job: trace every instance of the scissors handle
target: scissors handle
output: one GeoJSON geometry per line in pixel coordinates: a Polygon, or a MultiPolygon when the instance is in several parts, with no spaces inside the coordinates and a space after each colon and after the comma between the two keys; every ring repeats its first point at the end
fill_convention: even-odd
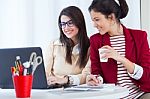
{"type": "Polygon", "coordinates": [[[32,52],[30,56],[29,62],[31,63],[35,60],[37,55],[36,52],[32,52]]]}
{"type": "Polygon", "coordinates": [[[36,57],[36,58],[33,62],[32,74],[34,74],[34,73],[36,69],[42,62],[42,58],[43,57],[40,56],[36,57]]]}
{"type": "Polygon", "coordinates": [[[36,65],[40,65],[42,62],[42,57],[41,56],[37,56],[35,60],[36,61],[36,65]]]}
{"type": "Polygon", "coordinates": [[[38,66],[42,63],[42,57],[41,56],[37,56],[36,52],[32,52],[30,56],[30,57],[29,61],[32,66],[33,66],[32,69],[32,74],[33,74],[37,67],[38,66]]]}

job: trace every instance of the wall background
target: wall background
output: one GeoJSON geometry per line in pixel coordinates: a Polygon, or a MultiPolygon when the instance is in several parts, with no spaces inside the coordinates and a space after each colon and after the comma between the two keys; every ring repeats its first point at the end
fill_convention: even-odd
{"type": "MultiPolygon", "coordinates": [[[[88,35],[89,37],[95,33],[96,33],[96,29],[94,29],[93,24],[92,24],[88,10],[89,5],[90,5],[92,0],[59,0],[59,2],[55,0],[0,0],[0,48],[24,47],[33,46],[39,46],[43,48],[47,45],[50,41],[59,37],[59,32],[57,24],[58,15],[63,8],[68,6],[73,5],[80,7],[85,17],[87,27],[88,35]]],[[[141,15],[140,0],[127,0],[128,5],[130,10],[128,15],[125,19],[121,20],[124,25],[130,28],[141,29],[141,27],[147,29],[148,31],[148,25],[150,24],[144,24],[149,22],[145,20],[144,20],[141,26],[141,15]]],[[[143,19],[149,19],[150,18],[145,18],[145,13],[147,17],[147,15],[145,12],[143,19]]],[[[147,4],[148,0],[142,0],[147,2],[143,4],[147,4]]],[[[147,12],[148,8],[144,11],[147,12]]]]}
{"type": "Polygon", "coordinates": [[[149,21],[150,17],[150,0],[141,0],[141,25],[143,30],[147,31],[149,38],[148,36],[149,44],[150,46],[150,19],[149,21]]]}

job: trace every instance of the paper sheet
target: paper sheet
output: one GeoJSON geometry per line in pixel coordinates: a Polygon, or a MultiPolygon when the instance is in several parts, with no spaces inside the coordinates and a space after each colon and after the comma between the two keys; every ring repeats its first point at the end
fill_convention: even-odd
{"type": "Polygon", "coordinates": [[[104,84],[97,86],[90,86],[86,84],[82,84],[82,85],[75,86],[63,89],[65,90],[63,91],[98,91],[102,90],[109,91],[113,91],[114,89],[115,84],[104,84]]]}

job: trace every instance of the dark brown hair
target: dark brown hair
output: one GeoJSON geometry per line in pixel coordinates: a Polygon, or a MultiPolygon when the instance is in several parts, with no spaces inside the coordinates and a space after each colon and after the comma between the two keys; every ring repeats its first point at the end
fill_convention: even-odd
{"type": "Polygon", "coordinates": [[[88,49],[90,45],[89,38],[88,38],[86,29],[85,20],[83,14],[79,8],[75,6],[70,6],[68,7],[63,9],[60,14],[59,17],[58,22],[60,33],[60,41],[66,48],[66,61],[71,64],[72,64],[72,60],[71,58],[72,54],[72,50],[74,46],[74,42],[69,38],[67,38],[65,34],[64,34],[60,25],[59,25],[61,22],[61,16],[63,15],[67,16],[72,20],[74,24],[79,30],[77,36],[77,37],[79,44],[79,56],[78,63],[80,67],[81,68],[85,67],[85,66],[87,62],[88,57],[89,59],[88,50],[88,49]]]}
{"type": "Polygon", "coordinates": [[[90,13],[92,9],[93,10],[96,12],[99,12],[103,14],[108,18],[109,15],[113,13],[114,13],[115,16],[118,22],[120,22],[120,19],[122,19],[126,17],[129,9],[128,10],[128,6],[125,0],[118,0],[119,2],[119,4],[116,4],[118,3],[114,0],[93,0],[93,1],[89,7],[89,11],[90,13]]]}

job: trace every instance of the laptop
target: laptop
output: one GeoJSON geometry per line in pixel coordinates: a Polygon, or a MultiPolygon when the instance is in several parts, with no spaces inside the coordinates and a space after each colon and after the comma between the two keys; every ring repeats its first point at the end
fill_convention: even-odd
{"type": "MultiPolygon", "coordinates": [[[[40,47],[28,47],[26,48],[10,48],[0,49],[0,88],[5,89],[10,89],[14,88],[13,85],[11,69],[11,67],[15,65],[16,56],[20,56],[21,62],[23,63],[27,61],[29,61],[31,53],[34,52],[36,52],[37,56],[41,56],[43,60],[42,51],[40,47]]],[[[32,88],[35,89],[46,89],[48,88],[45,72],[44,62],[42,61],[42,62],[36,69],[33,75],[33,81],[32,88]]]]}

